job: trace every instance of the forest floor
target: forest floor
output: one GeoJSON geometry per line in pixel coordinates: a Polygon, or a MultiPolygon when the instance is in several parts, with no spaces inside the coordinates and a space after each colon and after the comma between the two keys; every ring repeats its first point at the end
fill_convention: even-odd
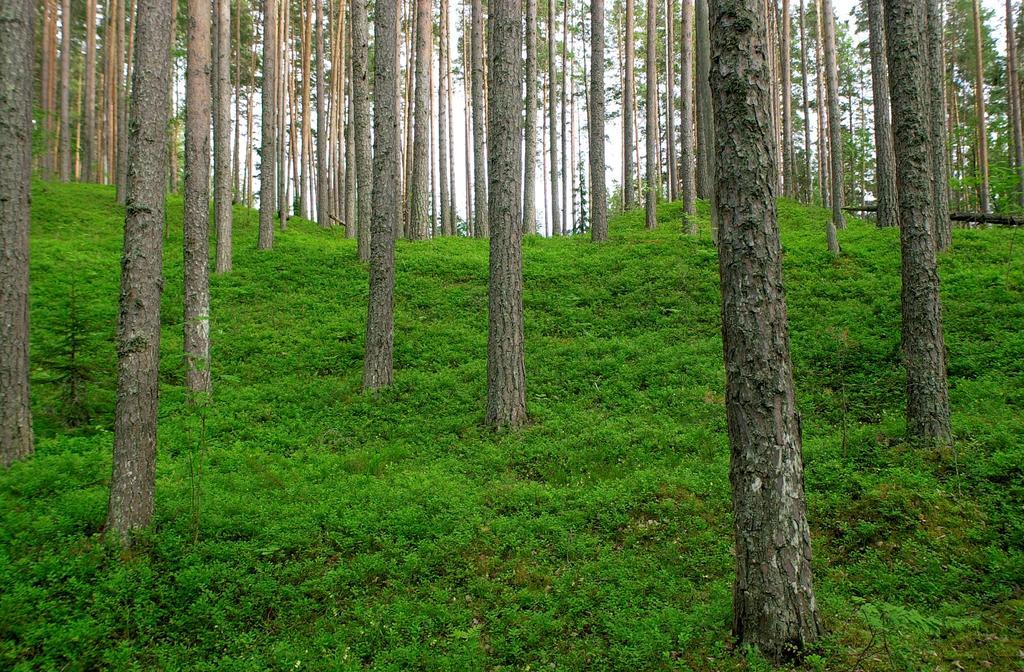
{"type": "MultiPolygon", "coordinates": [[[[135,550],[124,554],[102,539],[111,467],[117,305],[123,212],[107,187],[35,184],[32,228],[32,347],[37,456],[0,475],[0,669],[764,670],[756,654],[735,650],[729,635],[733,562],[717,264],[704,211],[699,238],[681,234],[679,204],[664,205],[656,232],[643,231],[641,212],[613,218],[608,245],[577,238],[524,241],[529,426],[516,434],[483,428],[487,319],[487,243],[463,238],[397,244],[396,385],[378,396],[360,393],[367,281],[352,240],[294,218],[269,253],[255,251],[256,215],[236,209],[235,271],[212,279],[213,403],[195,408],[182,403],[181,199],[171,199],[166,250],[156,522],[135,550]]],[[[955,445],[946,451],[904,442],[904,371],[900,361],[899,233],[852,219],[838,261],[825,251],[825,211],[785,202],[780,205],[795,376],[801,412],[817,596],[828,633],[802,670],[1021,670],[1024,658],[1024,236],[1007,229],[954,231],[954,251],[941,257],[955,445]]]]}

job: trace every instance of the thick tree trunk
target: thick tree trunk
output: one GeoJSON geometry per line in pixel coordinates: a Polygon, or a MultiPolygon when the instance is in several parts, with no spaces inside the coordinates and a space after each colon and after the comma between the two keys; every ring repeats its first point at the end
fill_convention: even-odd
{"type": "Polygon", "coordinates": [[[471,62],[473,135],[474,157],[474,200],[476,204],[474,232],[477,237],[488,237],[489,233],[488,220],[488,209],[484,206],[488,201],[486,166],[487,162],[486,127],[486,111],[484,107],[484,25],[482,0],[472,0],[471,27],[471,62]]]}
{"type": "MultiPolygon", "coordinates": [[[[987,119],[984,85],[984,68],[980,0],[974,0],[972,4],[975,53],[974,91],[977,126],[976,130],[977,152],[979,210],[984,213],[989,212],[990,208],[989,196],[990,192],[988,160],[988,142],[987,119]]],[[[928,35],[932,36],[933,32],[930,28],[928,35]]],[[[939,240],[940,249],[945,249],[939,240]]],[[[930,5],[936,0],[928,0],[930,5]]],[[[929,10],[929,20],[933,13],[929,10]]]]}
{"type": "Polygon", "coordinates": [[[886,44],[882,0],[868,0],[869,46],[873,93],[875,150],[876,162],[876,187],[878,207],[876,220],[879,227],[893,227],[898,225],[898,197],[896,189],[896,173],[890,109],[888,68],[886,60],[886,44]]]}
{"type": "Polygon", "coordinates": [[[271,249],[273,245],[273,221],[276,204],[275,192],[276,186],[276,176],[275,163],[277,158],[276,108],[277,30],[277,7],[276,0],[263,0],[263,17],[264,23],[263,46],[263,75],[261,109],[260,194],[258,249],[271,249]]]}
{"type": "MultiPolygon", "coordinates": [[[[525,0],[526,16],[526,36],[525,86],[526,90],[525,111],[524,145],[525,151],[524,168],[523,215],[523,234],[533,234],[537,232],[536,208],[536,198],[537,128],[538,65],[537,58],[538,9],[536,0],[525,0]]],[[[604,0],[593,0],[598,3],[604,0]]]]}
{"type": "Polygon", "coordinates": [[[592,240],[598,242],[608,240],[607,202],[605,171],[605,48],[604,41],[605,23],[604,0],[590,0],[591,26],[591,53],[589,129],[589,153],[591,177],[591,226],[592,240]]]}
{"type": "Polygon", "coordinates": [[[821,0],[819,7],[823,31],[821,37],[823,44],[827,100],[830,155],[830,200],[832,215],[827,231],[829,251],[834,255],[839,255],[840,249],[835,229],[845,229],[845,221],[842,210],[844,194],[843,190],[844,176],[838,77],[838,70],[836,50],[835,21],[831,0],[821,0]]]}
{"type": "Polygon", "coordinates": [[[400,194],[398,148],[399,137],[398,106],[398,22],[397,1],[377,3],[375,11],[375,42],[374,131],[372,233],[369,242],[372,249],[370,257],[368,315],[366,331],[363,387],[368,390],[377,389],[391,384],[393,380],[394,295],[395,272],[394,254],[399,215],[398,198],[400,194]]]}
{"type": "Polygon", "coordinates": [[[8,468],[14,461],[29,457],[34,451],[29,386],[29,239],[32,154],[33,79],[35,0],[5,0],[0,6],[0,107],[0,389],[0,465],[8,468]]]}
{"type": "Polygon", "coordinates": [[[682,0],[680,48],[681,58],[681,111],[680,134],[681,158],[681,182],[684,220],[689,234],[696,234],[696,220],[691,216],[695,214],[696,185],[695,180],[695,148],[693,102],[694,97],[693,60],[693,0],[682,0]]]}
{"type": "MultiPolygon", "coordinates": [[[[371,119],[368,74],[369,52],[368,42],[369,38],[366,0],[352,0],[352,21],[353,107],[357,180],[356,188],[357,200],[358,244],[359,260],[370,261],[371,227],[376,228],[372,223],[374,164],[371,145],[371,119]]],[[[394,199],[400,192],[397,185],[388,184],[395,189],[389,196],[394,199]]]]}
{"type": "Polygon", "coordinates": [[[647,0],[646,70],[646,176],[645,215],[646,229],[651,230],[656,229],[657,219],[656,209],[660,184],[660,176],[657,167],[658,143],[657,114],[657,92],[658,84],[656,62],[656,15],[657,7],[656,0],[647,0]]]}
{"type": "Polygon", "coordinates": [[[930,140],[931,149],[933,202],[936,212],[936,245],[940,252],[949,248],[952,243],[952,234],[949,216],[950,211],[949,198],[949,172],[947,148],[944,59],[943,47],[944,35],[942,8],[939,0],[928,0],[927,19],[929,69],[928,67],[930,140]]]}
{"type": "Polygon", "coordinates": [[[429,236],[430,208],[430,194],[428,186],[429,154],[430,143],[429,138],[430,117],[429,111],[431,55],[430,50],[432,35],[431,5],[430,0],[415,0],[415,16],[416,24],[415,45],[416,51],[415,74],[414,129],[414,140],[410,148],[413,163],[411,193],[411,204],[408,235],[410,240],[423,240],[429,236]]]}
{"type": "Polygon", "coordinates": [[[491,17],[488,54],[489,70],[488,126],[490,130],[489,179],[489,220],[492,225],[489,264],[489,295],[488,386],[486,422],[495,427],[520,427],[527,418],[525,386],[522,257],[521,252],[522,229],[518,211],[520,204],[517,188],[520,172],[521,120],[521,6],[519,0],[490,0],[491,17]]]}
{"type": "Polygon", "coordinates": [[[1007,93],[1013,151],[1013,165],[1017,171],[1018,204],[1024,209],[1024,133],[1022,133],[1021,100],[1018,66],[1018,56],[1012,4],[1011,0],[1006,0],[1007,56],[1007,68],[1008,86],[1007,93]]]}
{"type": "MultiPolygon", "coordinates": [[[[697,174],[697,196],[711,201],[713,210],[715,163],[715,131],[713,106],[709,80],[711,65],[709,27],[709,11],[708,0],[696,0],[695,8],[696,52],[696,91],[697,109],[696,123],[699,134],[698,143],[697,174]]],[[[713,232],[717,230],[714,217],[712,222],[713,232]]]]}
{"type": "Polygon", "coordinates": [[[119,305],[117,398],[115,407],[113,469],[106,527],[127,542],[132,531],[149,525],[154,509],[158,395],[159,388],[160,304],[162,284],[162,232],[164,224],[168,108],[167,103],[170,90],[170,24],[172,17],[172,0],[150,0],[140,3],[137,19],[137,36],[127,154],[127,203],[119,305]]]}
{"type": "MultiPolygon", "coordinates": [[[[635,191],[633,156],[636,144],[636,133],[633,112],[635,105],[635,51],[634,0],[625,0],[625,56],[624,91],[622,117],[623,123],[623,208],[628,211],[634,207],[635,200],[634,189],[635,191]]],[[[551,138],[554,145],[555,130],[551,129],[551,138]]],[[[554,126],[553,114],[549,125],[554,126]]]]}
{"type": "Polygon", "coordinates": [[[902,339],[907,368],[907,430],[911,437],[946,441],[951,435],[941,300],[934,234],[936,228],[931,169],[928,105],[930,96],[926,35],[921,29],[926,19],[926,0],[885,0],[886,30],[900,214],[902,269],[902,339]]]}
{"type": "Polygon", "coordinates": [[[211,8],[209,0],[188,0],[186,91],[185,180],[183,240],[184,335],[183,342],[186,367],[186,386],[191,398],[211,392],[209,310],[210,304],[208,268],[209,215],[211,88],[211,8]]]}
{"type": "Polygon", "coordinates": [[[215,269],[217,273],[229,272],[232,268],[232,175],[231,104],[230,60],[231,56],[231,31],[230,0],[215,0],[216,22],[216,92],[214,126],[214,205],[216,232],[216,262],[215,269]]]}
{"type": "Polygon", "coordinates": [[[70,90],[71,86],[70,73],[72,38],[71,0],[63,0],[61,12],[62,37],[60,63],[60,115],[59,174],[61,182],[70,182],[72,174],[70,126],[70,90]]]}
{"type": "Polygon", "coordinates": [[[731,453],[731,478],[736,551],[736,576],[733,594],[733,631],[741,643],[752,645],[775,662],[796,656],[820,637],[821,627],[813,590],[810,535],[805,504],[800,418],[795,399],[776,207],[778,183],[777,152],[770,111],[772,104],[763,7],[760,0],[716,0],[710,27],[715,68],[712,79],[717,145],[716,203],[719,222],[719,258],[722,300],[722,327],[726,372],[726,407],[731,453]]]}

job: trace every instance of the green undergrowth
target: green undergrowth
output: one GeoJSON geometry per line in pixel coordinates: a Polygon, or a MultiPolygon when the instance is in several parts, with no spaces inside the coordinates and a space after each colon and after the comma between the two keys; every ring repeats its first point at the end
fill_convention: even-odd
{"type": "MultiPolygon", "coordinates": [[[[209,406],[187,407],[182,390],[181,200],[170,199],[166,241],[156,522],[134,551],[119,551],[101,537],[109,485],[122,212],[108,187],[35,184],[32,241],[32,375],[38,454],[0,476],[0,669],[388,670],[764,670],[757,654],[736,650],[729,635],[733,563],[717,261],[704,208],[697,238],[683,235],[678,203],[661,206],[657,231],[643,231],[642,212],[613,218],[611,242],[597,246],[582,238],[524,240],[529,426],[517,433],[494,433],[482,425],[485,392],[487,243],[479,240],[445,239],[397,245],[396,384],[377,396],[360,393],[367,282],[352,241],[297,218],[276,234],[273,252],[255,251],[256,213],[236,209],[235,271],[211,278],[214,398],[209,406]]],[[[780,212],[794,364],[805,439],[806,486],[814,540],[816,588],[828,635],[801,665],[808,670],[1019,670],[1024,646],[1024,241],[1011,230],[956,230],[954,251],[941,257],[955,445],[943,450],[904,442],[898,233],[855,220],[840,235],[845,254],[834,261],[825,248],[823,210],[782,202],[780,212]]]]}

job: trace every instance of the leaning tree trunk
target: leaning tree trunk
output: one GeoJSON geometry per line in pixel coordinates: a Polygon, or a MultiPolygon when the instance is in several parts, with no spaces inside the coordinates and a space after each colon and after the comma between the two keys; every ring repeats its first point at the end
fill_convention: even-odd
{"type": "Polygon", "coordinates": [[[658,85],[656,63],[656,0],[647,0],[646,68],[646,183],[645,215],[646,227],[649,231],[656,228],[657,220],[656,208],[660,186],[660,176],[657,169],[658,139],[657,120],[657,91],[658,85]]]}
{"type": "Polygon", "coordinates": [[[589,124],[589,151],[591,178],[591,227],[592,239],[597,242],[607,240],[608,236],[607,203],[605,172],[605,48],[604,41],[605,21],[603,0],[591,0],[591,66],[589,124]]]}
{"type": "Polygon", "coordinates": [[[885,0],[885,17],[899,201],[902,267],[902,339],[907,368],[907,430],[911,437],[946,441],[951,435],[940,288],[934,236],[936,211],[931,202],[933,197],[929,138],[929,79],[926,36],[921,29],[926,19],[926,0],[885,0]]]}
{"type": "Polygon", "coordinates": [[[826,75],[827,112],[830,150],[830,171],[831,185],[830,189],[832,217],[827,229],[828,245],[830,252],[834,255],[838,255],[840,251],[836,229],[845,229],[845,219],[843,213],[843,184],[844,180],[841,129],[841,117],[839,96],[834,13],[832,9],[832,0],[821,0],[819,7],[823,32],[822,37],[826,75]]]}
{"type": "MultiPolygon", "coordinates": [[[[354,123],[356,166],[356,217],[358,232],[358,254],[361,261],[370,261],[371,236],[373,199],[373,157],[371,147],[371,120],[368,75],[369,51],[369,35],[366,0],[353,0],[351,13],[352,35],[352,104],[351,111],[353,118],[349,123],[354,123]]],[[[400,191],[390,193],[394,199],[400,191]]]]}
{"type": "Polygon", "coordinates": [[[380,2],[375,9],[375,43],[374,130],[372,234],[369,238],[370,247],[368,316],[366,330],[363,387],[368,390],[380,388],[391,384],[393,380],[394,296],[395,271],[394,255],[399,216],[398,198],[401,192],[399,187],[398,68],[398,15],[396,2],[380,2]]]}
{"type": "Polygon", "coordinates": [[[693,0],[682,0],[680,48],[681,58],[681,111],[680,134],[681,158],[681,182],[684,217],[689,234],[697,234],[696,220],[693,216],[695,212],[696,187],[695,182],[695,146],[693,108],[693,0]]]}
{"type": "Polygon", "coordinates": [[[893,145],[889,91],[888,67],[886,61],[886,44],[882,0],[868,0],[869,46],[873,91],[874,125],[876,163],[877,209],[876,220],[879,227],[893,227],[898,225],[898,208],[896,180],[895,155],[893,145]]]}
{"type": "Polygon", "coordinates": [[[275,128],[276,111],[277,27],[277,9],[276,0],[263,0],[264,27],[263,44],[263,74],[261,116],[260,183],[260,199],[258,249],[271,249],[273,244],[273,220],[276,203],[275,193],[276,183],[277,134],[275,128]]]}
{"type": "Polygon", "coordinates": [[[715,0],[711,26],[716,147],[716,199],[719,230],[722,329],[726,372],[726,408],[730,443],[736,566],[733,600],[733,631],[741,643],[757,647],[765,656],[777,662],[800,654],[822,634],[813,590],[810,535],[804,495],[800,416],[796,408],[776,206],[778,166],[772,115],[771,76],[767,53],[765,22],[762,0],[715,0]]]}
{"type": "Polygon", "coordinates": [[[209,312],[210,305],[208,268],[209,236],[211,81],[211,7],[208,0],[188,0],[186,95],[185,164],[183,243],[184,332],[183,337],[184,358],[186,365],[186,387],[191,401],[211,391],[209,312]]]}
{"type": "MultiPolygon", "coordinates": [[[[633,154],[636,142],[633,112],[635,105],[635,67],[634,0],[625,0],[625,53],[624,92],[622,109],[623,129],[623,208],[628,211],[634,207],[635,198],[633,154]]],[[[555,137],[553,113],[550,125],[553,146],[555,137]]],[[[554,210],[558,211],[556,203],[554,210]]]]}
{"type": "Polygon", "coordinates": [[[170,94],[170,24],[172,16],[172,0],[147,0],[138,4],[136,49],[127,151],[126,217],[123,249],[118,332],[118,369],[114,427],[113,470],[106,527],[126,541],[132,531],[149,525],[154,509],[158,398],[159,384],[160,306],[162,283],[162,238],[167,178],[166,130],[169,112],[167,101],[170,94]]]}
{"type": "Polygon", "coordinates": [[[526,91],[524,141],[525,154],[524,163],[523,216],[523,234],[536,234],[536,192],[537,135],[537,83],[538,75],[537,52],[538,15],[537,0],[525,0],[526,16],[526,37],[525,83],[526,91]]]}
{"type": "Polygon", "coordinates": [[[944,34],[942,14],[942,7],[939,0],[928,0],[927,17],[929,73],[928,71],[929,97],[930,147],[931,151],[933,202],[936,212],[936,245],[940,252],[950,248],[952,232],[950,218],[946,116],[944,60],[943,46],[944,34]]]}
{"type": "Polygon", "coordinates": [[[1012,0],[1006,0],[1007,56],[1007,67],[1008,87],[1007,94],[1011,119],[1010,123],[1013,143],[1013,164],[1017,172],[1018,203],[1024,209],[1024,135],[1022,129],[1020,87],[1017,61],[1018,57],[1014,25],[1012,0]]]}
{"type": "Polygon", "coordinates": [[[483,46],[484,34],[482,0],[472,0],[471,21],[471,71],[473,141],[474,153],[474,200],[476,204],[474,232],[477,237],[488,237],[488,210],[482,205],[488,203],[486,166],[487,156],[484,98],[484,81],[483,46]]]}
{"type": "Polygon", "coordinates": [[[231,21],[229,0],[215,0],[216,52],[215,62],[216,92],[214,126],[214,204],[216,235],[216,272],[221,273],[230,271],[232,267],[232,199],[232,182],[231,99],[230,63],[231,53],[231,21]]]}
{"type": "Polygon", "coordinates": [[[519,0],[490,0],[491,17],[488,54],[489,75],[488,102],[488,126],[490,130],[489,179],[489,220],[492,225],[489,264],[489,293],[488,386],[486,420],[489,425],[515,428],[525,423],[527,417],[525,387],[522,257],[521,250],[522,230],[519,214],[518,182],[520,169],[521,125],[521,6],[519,0]]]}
{"type": "Polygon", "coordinates": [[[413,119],[414,131],[414,141],[410,147],[413,163],[408,237],[412,240],[421,240],[428,238],[430,225],[430,194],[428,186],[429,156],[430,141],[429,137],[430,123],[430,80],[431,63],[430,46],[432,38],[431,0],[415,0],[415,18],[416,22],[415,41],[416,54],[415,61],[415,95],[413,119]]]}
{"type": "Polygon", "coordinates": [[[0,464],[8,468],[14,461],[30,456],[34,451],[29,388],[29,234],[32,163],[33,76],[35,0],[5,0],[0,5],[0,106],[0,389],[0,464]]]}

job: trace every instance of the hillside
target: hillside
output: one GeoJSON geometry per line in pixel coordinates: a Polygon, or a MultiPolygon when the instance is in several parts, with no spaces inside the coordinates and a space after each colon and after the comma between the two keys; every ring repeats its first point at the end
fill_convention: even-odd
{"type": "MultiPolygon", "coordinates": [[[[0,669],[418,669],[699,670],[766,669],[758,659],[732,651],[729,636],[733,561],[716,256],[704,217],[699,239],[680,234],[678,203],[663,206],[657,232],[643,231],[641,212],[612,219],[610,244],[528,238],[524,243],[529,428],[512,435],[484,429],[487,242],[457,238],[397,245],[396,386],[379,396],[360,393],[367,284],[352,241],[295,218],[268,254],[255,251],[256,213],[236,210],[235,272],[212,278],[213,404],[195,409],[183,404],[181,340],[181,202],[171,199],[166,244],[156,525],[131,556],[112,548],[101,538],[109,484],[122,212],[108,187],[35,183],[32,227],[32,347],[37,456],[0,475],[0,669]]],[[[803,419],[806,485],[815,551],[816,590],[830,634],[804,667],[817,670],[1020,669],[1024,638],[1024,239],[1012,230],[956,230],[953,252],[941,258],[955,446],[946,452],[903,442],[904,376],[899,353],[899,233],[856,221],[840,235],[845,254],[835,262],[824,247],[825,210],[780,205],[797,392],[803,419]]]]}

